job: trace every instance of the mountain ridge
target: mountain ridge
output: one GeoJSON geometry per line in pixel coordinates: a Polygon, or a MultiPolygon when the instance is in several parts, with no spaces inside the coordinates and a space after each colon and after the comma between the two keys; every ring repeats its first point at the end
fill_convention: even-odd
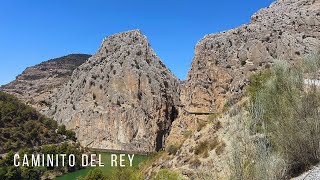
{"type": "Polygon", "coordinates": [[[92,55],[82,54],[72,54],[64,56],[58,58],[54,58],[40,63],[34,66],[29,67],[25,69],[22,73],[17,76],[15,80],[7,84],[0,87],[0,90],[14,95],[18,97],[21,100],[35,108],[40,112],[44,109],[48,107],[51,102],[50,98],[55,91],[60,88],[63,84],[67,82],[73,71],[75,69],[80,65],[86,61],[92,55]]]}

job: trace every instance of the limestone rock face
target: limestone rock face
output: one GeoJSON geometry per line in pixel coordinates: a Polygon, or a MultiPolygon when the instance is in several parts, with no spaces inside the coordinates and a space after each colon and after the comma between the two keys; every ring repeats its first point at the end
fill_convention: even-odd
{"type": "Polygon", "coordinates": [[[69,80],[71,76],[74,69],[75,69],[87,60],[92,55],[82,54],[71,54],[58,58],[52,59],[34,66],[28,68],[22,72],[22,74],[18,75],[15,80],[6,85],[0,87],[0,90],[14,95],[27,104],[35,108],[40,112],[49,107],[51,103],[51,98],[54,93],[64,84],[69,80]]]}
{"type": "Polygon", "coordinates": [[[47,114],[52,117],[60,123],[65,124],[67,128],[75,130],[79,141],[82,145],[87,147],[131,151],[153,151],[162,148],[166,136],[168,135],[171,125],[177,114],[176,106],[179,105],[179,100],[180,82],[166,67],[156,55],[150,46],[145,36],[138,30],[135,30],[113,35],[104,39],[101,46],[96,54],[74,71],[70,81],[56,94],[54,102],[47,114]]]}
{"type": "Polygon", "coordinates": [[[228,179],[230,171],[229,167],[233,138],[238,136],[241,128],[240,119],[246,115],[245,111],[238,111],[248,103],[247,97],[237,100],[244,92],[246,85],[250,83],[249,76],[266,68],[271,65],[275,58],[289,60],[293,63],[300,63],[303,54],[320,50],[320,0],[279,0],[267,8],[261,10],[252,16],[251,23],[225,32],[207,35],[196,45],[194,58],[188,76],[181,89],[182,112],[172,125],[172,129],[166,141],[167,149],[172,145],[179,148],[175,154],[169,155],[165,153],[152,163],[145,172],[148,179],[161,169],[168,168],[178,172],[187,179],[228,179]],[[195,150],[204,141],[210,146],[216,144],[213,148],[208,149],[208,153],[196,155],[195,150]],[[221,113],[225,105],[230,106],[227,111],[221,113]],[[210,115],[209,112],[218,112],[210,115]]]}
{"type": "Polygon", "coordinates": [[[267,67],[272,63],[274,59],[284,59],[291,60],[293,63],[298,62],[302,55],[320,49],[320,0],[282,0],[273,3],[270,7],[265,8],[259,11],[251,17],[251,23],[239,27],[231,30],[215,34],[206,35],[203,39],[198,42],[195,48],[195,55],[185,85],[181,93],[181,97],[182,103],[186,105],[186,110],[190,112],[220,112],[227,105],[231,105],[238,96],[242,94],[245,86],[249,83],[249,77],[251,74],[267,67]]]}

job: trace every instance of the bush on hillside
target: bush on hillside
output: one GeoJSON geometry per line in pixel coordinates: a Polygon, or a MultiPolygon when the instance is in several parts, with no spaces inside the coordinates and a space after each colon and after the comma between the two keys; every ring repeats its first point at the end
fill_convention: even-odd
{"type": "Polygon", "coordinates": [[[304,170],[309,166],[319,162],[320,132],[320,92],[316,86],[309,88],[303,85],[303,68],[293,68],[284,62],[278,62],[274,68],[273,76],[258,93],[252,107],[252,113],[256,122],[252,125],[256,130],[258,126],[269,137],[271,144],[275,151],[284,155],[289,164],[291,164],[290,170],[292,174],[304,170]]]}
{"type": "Polygon", "coordinates": [[[254,76],[255,81],[248,87],[248,93],[251,99],[250,112],[249,116],[244,116],[244,124],[241,129],[242,133],[242,137],[234,140],[232,151],[231,170],[233,177],[240,177],[236,179],[261,179],[261,177],[269,179],[279,179],[297,175],[312,165],[319,163],[320,159],[319,153],[320,141],[320,95],[319,88],[314,84],[304,85],[304,78],[315,78],[320,68],[320,59],[319,55],[312,55],[307,58],[303,65],[293,67],[284,61],[277,61],[272,69],[254,76]]]}
{"type": "Polygon", "coordinates": [[[167,151],[169,155],[175,155],[180,148],[180,146],[175,144],[170,144],[166,150],[167,151]]]}
{"type": "Polygon", "coordinates": [[[26,147],[31,148],[36,146],[40,146],[46,144],[53,144],[60,143],[63,139],[61,135],[67,135],[68,139],[75,140],[75,133],[64,130],[62,126],[58,126],[60,127],[59,133],[54,132],[58,127],[57,122],[51,119],[47,118],[39,113],[34,109],[26,105],[21,102],[15,97],[6,93],[0,91],[0,153],[5,153],[11,150],[17,151],[22,148],[26,147]]]}
{"type": "Polygon", "coordinates": [[[126,179],[135,180],[142,180],[144,179],[143,176],[138,168],[134,167],[130,167],[129,164],[125,163],[125,167],[119,167],[121,166],[116,167],[116,169],[112,172],[112,176],[108,179],[113,180],[128,180],[126,179]]]}
{"type": "Polygon", "coordinates": [[[168,169],[161,169],[153,179],[154,180],[177,180],[182,179],[179,175],[179,174],[173,171],[171,171],[168,169]]]}
{"type": "Polygon", "coordinates": [[[84,177],[77,178],[80,180],[107,180],[107,179],[103,174],[102,170],[100,168],[96,168],[93,170],[89,171],[89,173],[84,177]]]}

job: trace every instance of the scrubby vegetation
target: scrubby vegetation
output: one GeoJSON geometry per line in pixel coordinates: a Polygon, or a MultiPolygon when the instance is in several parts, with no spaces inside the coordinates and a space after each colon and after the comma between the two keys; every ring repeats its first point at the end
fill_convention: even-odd
{"type": "MultiPolygon", "coordinates": [[[[13,166],[14,152],[10,151],[4,158],[0,158],[0,179],[6,180],[13,179],[30,180],[34,180],[41,179],[41,177],[46,178],[51,177],[80,169],[81,167],[80,161],[76,161],[75,167],[66,166],[50,167],[41,167],[43,166],[35,167],[30,166],[28,167],[23,167],[21,166],[17,167],[13,166]]],[[[69,157],[69,154],[74,154],[76,159],[81,159],[81,155],[83,152],[79,144],[73,143],[63,143],[59,145],[44,145],[44,146],[32,149],[30,148],[23,148],[18,152],[21,158],[22,158],[24,154],[28,154],[29,164],[31,164],[31,154],[65,154],[69,157]]],[[[68,162],[68,158],[66,158],[65,163],[67,166],[68,162]]],[[[54,158],[53,163],[56,163],[54,158]]],[[[46,163],[46,158],[45,161],[46,163]]]]}
{"type": "Polygon", "coordinates": [[[161,169],[158,173],[153,179],[154,180],[177,180],[182,179],[179,175],[179,174],[175,172],[168,169],[161,169]]]}
{"type": "Polygon", "coordinates": [[[180,148],[180,145],[175,144],[171,144],[166,148],[166,152],[167,151],[169,155],[175,155],[180,148]]]}
{"type": "Polygon", "coordinates": [[[208,151],[208,147],[209,145],[208,141],[201,141],[195,148],[195,149],[194,153],[197,155],[203,154],[203,153],[208,151]]]}
{"type": "Polygon", "coordinates": [[[75,141],[76,141],[76,134],[75,132],[71,130],[67,130],[65,126],[66,125],[60,125],[59,127],[58,125],[57,133],[63,135],[64,135],[69,139],[75,141]]]}
{"type": "Polygon", "coordinates": [[[201,161],[196,157],[194,157],[190,162],[189,167],[190,165],[190,168],[196,169],[197,168],[201,165],[201,161]]]}
{"type": "Polygon", "coordinates": [[[226,145],[225,144],[222,140],[219,141],[217,137],[215,137],[209,140],[200,141],[195,147],[194,150],[194,154],[197,155],[202,155],[203,158],[207,158],[209,155],[209,151],[214,150],[215,150],[216,154],[219,155],[223,153],[226,145]]]}
{"type": "Polygon", "coordinates": [[[186,130],[182,132],[183,137],[186,139],[191,137],[192,135],[192,131],[188,130],[186,130]]]}
{"type": "Polygon", "coordinates": [[[226,146],[224,142],[222,142],[216,147],[215,151],[217,155],[221,155],[224,151],[225,150],[225,146],[226,146]]]}
{"type": "Polygon", "coordinates": [[[107,179],[103,174],[102,170],[98,168],[94,168],[96,169],[89,171],[89,173],[84,177],[77,178],[80,180],[107,180],[107,179]]]}
{"type": "Polygon", "coordinates": [[[39,179],[43,176],[50,176],[53,174],[60,174],[73,171],[80,168],[80,162],[73,167],[13,167],[13,156],[15,152],[18,152],[22,158],[24,153],[29,155],[38,153],[41,154],[75,154],[76,158],[80,159],[81,147],[75,143],[76,137],[74,132],[66,129],[64,125],[58,126],[57,122],[51,119],[47,118],[40,114],[34,109],[22,103],[16,97],[0,91],[0,155],[0,179],[39,179]]]}
{"type": "MultiPolygon", "coordinates": [[[[94,168],[96,169],[90,171],[85,177],[80,177],[79,180],[143,180],[144,176],[140,173],[139,169],[133,167],[129,167],[125,166],[127,167],[119,167],[114,171],[110,177],[106,177],[103,173],[101,169],[97,168],[94,168]]],[[[179,174],[175,172],[168,169],[162,169],[151,179],[154,180],[177,180],[182,179],[179,175],[179,174]]]]}
{"type": "Polygon", "coordinates": [[[208,123],[208,122],[200,120],[198,120],[197,126],[197,130],[198,132],[202,130],[208,123]]]}
{"type": "MultiPolygon", "coordinates": [[[[55,131],[58,127],[57,122],[51,119],[45,117],[40,114],[34,109],[22,103],[16,98],[13,96],[3,92],[0,92],[0,153],[5,153],[11,151],[11,150],[16,151],[22,148],[27,147],[29,148],[43,145],[44,144],[51,144],[58,143],[64,140],[64,137],[61,135],[66,135],[71,139],[75,140],[75,134],[71,131],[65,130],[65,126],[63,131],[59,131],[57,134],[55,131]]],[[[64,127],[59,127],[60,129],[64,127]]]]}
{"type": "Polygon", "coordinates": [[[252,79],[252,83],[248,89],[248,93],[250,100],[249,113],[242,114],[238,121],[241,122],[238,127],[242,131],[240,137],[234,139],[233,146],[233,150],[230,167],[232,175],[232,179],[285,179],[289,177],[297,175],[311,166],[319,163],[320,159],[319,153],[320,141],[320,93],[315,81],[310,81],[309,85],[304,83],[305,79],[315,79],[320,69],[320,58],[318,54],[309,55],[303,65],[290,66],[286,61],[277,61],[271,69],[256,75],[252,79]]]}
{"type": "Polygon", "coordinates": [[[126,167],[122,167],[118,166],[115,171],[114,170],[110,179],[111,180],[124,180],[128,179],[133,180],[142,180],[144,179],[143,176],[139,170],[139,169],[135,167],[130,167],[127,163],[126,167]]]}
{"type": "Polygon", "coordinates": [[[78,178],[80,179],[78,180],[128,180],[126,179],[135,180],[141,180],[145,179],[142,177],[144,177],[141,173],[138,167],[130,167],[129,164],[125,164],[125,167],[122,167],[118,166],[113,170],[111,175],[107,176],[108,175],[103,174],[103,172],[100,168],[96,168],[90,171],[89,172],[86,176],[78,178]]]}

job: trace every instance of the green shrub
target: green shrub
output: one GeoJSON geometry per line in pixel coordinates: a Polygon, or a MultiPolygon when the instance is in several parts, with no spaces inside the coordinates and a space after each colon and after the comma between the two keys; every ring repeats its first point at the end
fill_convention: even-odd
{"type": "Polygon", "coordinates": [[[66,133],[66,126],[65,125],[62,125],[58,126],[58,128],[57,133],[60,134],[65,135],[66,133]]]}
{"type": "Polygon", "coordinates": [[[186,137],[186,139],[191,137],[192,135],[192,131],[188,130],[184,131],[183,130],[182,134],[185,139],[186,137]]]}
{"type": "Polygon", "coordinates": [[[319,112],[320,104],[320,94],[316,88],[304,91],[303,84],[302,68],[291,68],[286,62],[277,62],[273,70],[273,78],[268,81],[266,85],[257,92],[255,101],[253,101],[252,112],[256,121],[253,128],[260,129],[264,129],[265,133],[268,134],[274,149],[285,156],[285,159],[292,164],[291,169],[291,173],[295,174],[300,169],[304,169],[309,166],[319,162],[318,151],[319,153],[320,128],[318,128],[320,125],[320,116],[319,112]]]}
{"type": "MultiPolygon", "coordinates": [[[[62,136],[54,131],[58,128],[57,122],[44,116],[40,114],[34,109],[26,105],[13,96],[3,92],[0,92],[0,153],[1,154],[8,152],[11,150],[17,151],[21,148],[27,147],[29,148],[46,144],[54,144],[58,143],[62,141],[62,136]]],[[[72,133],[68,133],[72,136],[72,133]]],[[[61,126],[60,131],[61,133],[61,126]]]]}
{"type": "Polygon", "coordinates": [[[93,170],[89,171],[89,173],[84,177],[77,178],[80,180],[107,180],[107,179],[103,174],[102,170],[100,168],[96,168],[93,170]]]}
{"type": "Polygon", "coordinates": [[[180,148],[181,147],[175,144],[170,144],[167,149],[167,152],[171,155],[175,155],[180,148]]]}
{"type": "Polygon", "coordinates": [[[285,160],[275,152],[271,149],[269,140],[267,138],[260,135],[260,137],[255,134],[252,134],[250,127],[251,122],[254,121],[251,117],[247,115],[242,111],[235,120],[235,125],[238,129],[234,130],[239,134],[233,134],[231,144],[231,151],[229,161],[230,176],[229,179],[232,180],[252,180],[261,179],[276,180],[285,178],[287,168],[285,160]]]}
{"type": "Polygon", "coordinates": [[[140,172],[138,168],[132,167],[130,167],[127,163],[125,167],[121,167],[119,166],[112,172],[112,176],[111,176],[110,180],[129,180],[127,179],[134,180],[143,180],[143,176],[140,172]]]}
{"type": "Polygon", "coordinates": [[[255,99],[256,93],[257,93],[259,89],[261,89],[264,84],[266,84],[266,81],[270,79],[273,74],[272,74],[271,70],[267,69],[267,70],[259,72],[260,73],[254,74],[250,77],[250,84],[247,89],[247,92],[249,96],[253,99],[255,99]]]}
{"type": "Polygon", "coordinates": [[[291,66],[285,61],[276,61],[274,67],[253,77],[252,82],[248,89],[248,94],[250,97],[250,115],[241,120],[245,124],[241,131],[244,131],[242,137],[234,140],[232,151],[234,155],[230,168],[235,177],[242,177],[236,179],[280,179],[296,175],[311,166],[319,163],[320,159],[319,155],[320,139],[320,95],[319,88],[315,85],[304,85],[304,76],[311,78],[315,78],[320,68],[320,56],[313,55],[306,60],[302,65],[291,66]]]}
{"type": "Polygon", "coordinates": [[[174,172],[175,171],[171,171],[168,169],[161,169],[157,174],[152,180],[177,180],[181,179],[178,173],[174,172]]]}
{"type": "Polygon", "coordinates": [[[77,140],[76,135],[76,133],[75,132],[70,130],[66,130],[66,134],[67,138],[72,140],[75,141],[77,140]]]}

